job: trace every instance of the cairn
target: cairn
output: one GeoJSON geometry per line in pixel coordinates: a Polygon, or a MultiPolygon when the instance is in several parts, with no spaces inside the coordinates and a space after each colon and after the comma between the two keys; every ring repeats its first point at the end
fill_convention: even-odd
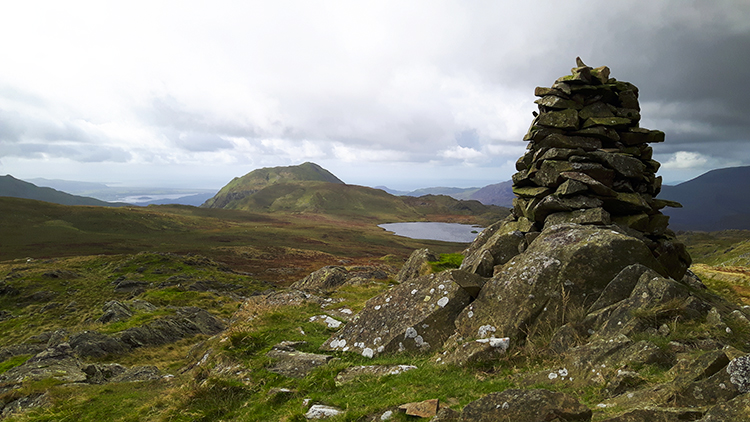
{"type": "Polygon", "coordinates": [[[681,278],[690,263],[690,258],[683,245],[675,241],[675,235],[668,227],[669,217],[659,211],[665,207],[681,207],[680,203],[656,198],[661,189],[662,177],[655,175],[661,165],[652,158],[653,150],[649,144],[665,141],[664,132],[639,128],[640,114],[637,86],[610,78],[610,70],[605,66],[594,68],[587,66],[577,57],[577,65],[570,75],[559,78],[550,88],[536,87],[538,110],[524,140],[529,142],[526,153],[516,162],[517,173],[513,175],[514,214],[517,219],[528,219],[539,232],[547,225],[566,223],[605,225],[616,224],[644,241],[670,273],[681,278]]]}

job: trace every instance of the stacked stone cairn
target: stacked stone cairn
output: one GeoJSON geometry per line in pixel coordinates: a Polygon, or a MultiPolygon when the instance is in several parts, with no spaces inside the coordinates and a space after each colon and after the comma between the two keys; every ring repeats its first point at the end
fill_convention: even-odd
{"type": "Polygon", "coordinates": [[[674,241],[674,233],[668,229],[668,217],[659,211],[666,206],[681,207],[680,203],[656,198],[661,189],[662,177],[655,175],[661,165],[652,158],[653,150],[649,143],[664,142],[664,132],[639,128],[640,114],[637,86],[610,78],[610,70],[605,66],[594,68],[587,66],[577,57],[577,65],[570,75],[559,78],[550,88],[537,87],[535,93],[539,109],[524,140],[529,142],[526,153],[516,162],[517,173],[513,177],[513,190],[517,197],[514,201],[514,217],[525,224],[529,231],[541,231],[545,226],[564,223],[604,225],[616,224],[645,242],[657,258],[673,276],[679,279],[690,264],[690,258],[683,245],[674,241]]]}

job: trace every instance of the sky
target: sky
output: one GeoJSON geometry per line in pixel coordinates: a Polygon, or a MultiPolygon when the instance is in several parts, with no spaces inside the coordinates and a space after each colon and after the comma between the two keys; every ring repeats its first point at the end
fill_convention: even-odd
{"type": "Polygon", "coordinates": [[[675,184],[716,168],[750,165],[750,1],[637,0],[633,1],[557,0],[509,1],[284,1],[22,1],[0,2],[0,173],[23,179],[40,178],[103,182],[114,185],[214,189],[257,168],[316,162],[347,183],[405,190],[434,186],[477,187],[509,180],[527,144],[521,139],[531,124],[535,86],[549,86],[559,77],[569,74],[578,55],[591,67],[608,66],[613,77],[640,87],[641,127],[665,131],[666,142],[653,145],[665,182],[675,184]]]}

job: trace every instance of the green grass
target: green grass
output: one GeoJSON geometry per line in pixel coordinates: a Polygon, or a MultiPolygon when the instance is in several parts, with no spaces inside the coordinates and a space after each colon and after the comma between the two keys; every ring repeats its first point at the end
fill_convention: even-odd
{"type": "Polygon", "coordinates": [[[13,368],[21,365],[33,356],[29,355],[19,355],[10,358],[0,363],[0,374],[4,373],[13,368]]]}
{"type": "Polygon", "coordinates": [[[452,269],[459,268],[464,258],[463,254],[459,253],[444,253],[439,255],[439,260],[429,263],[434,273],[437,273],[448,269],[452,269]]]}

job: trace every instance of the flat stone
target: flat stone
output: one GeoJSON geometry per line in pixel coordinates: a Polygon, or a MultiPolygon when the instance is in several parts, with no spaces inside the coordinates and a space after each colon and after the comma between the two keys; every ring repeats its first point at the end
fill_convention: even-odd
{"type": "Polygon", "coordinates": [[[637,214],[631,214],[615,216],[612,220],[614,223],[637,230],[644,232],[648,232],[649,222],[649,215],[642,213],[637,214]]]}
{"type": "Polygon", "coordinates": [[[568,136],[556,133],[552,133],[535,142],[538,148],[553,148],[582,149],[585,151],[593,151],[602,147],[601,140],[593,137],[581,136],[568,136]]]}
{"type": "Polygon", "coordinates": [[[583,105],[569,99],[565,99],[555,95],[546,95],[539,99],[534,102],[538,105],[554,109],[580,109],[583,105]]]}
{"type": "Polygon", "coordinates": [[[524,186],[522,187],[512,187],[513,193],[521,197],[529,198],[542,197],[547,195],[553,191],[547,187],[531,186],[524,186]]]}
{"type": "Polygon", "coordinates": [[[538,97],[542,97],[551,95],[563,98],[567,98],[567,94],[561,90],[555,88],[541,87],[536,87],[535,90],[534,95],[538,97]]]}
{"type": "Polygon", "coordinates": [[[606,225],[611,223],[609,213],[602,208],[592,208],[590,209],[576,210],[569,212],[563,212],[551,214],[546,218],[544,223],[545,227],[560,224],[583,224],[606,225]]]}
{"type": "Polygon", "coordinates": [[[584,121],[582,128],[586,128],[594,126],[602,126],[611,127],[617,129],[624,129],[633,124],[631,119],[619,117],[591,117],[584,121]]]}
{"type": "Polygon", "coordinates": [[[663,142],[665,140],[665,136],[664,132],[656,130],[650,130],[643,128],[631,128],[626,132],[621,132],[620,134],[621,142],[626,145],[638,145],[642,144],[663,142]]]}
{"type": "Polygon", "coordinates": [[[668,227],[668,223],[670,217],[660,213],[649,216],[648,226],[646,231],[654,235],[664,235],[668,227]]]}
{"type": "Polygon", "coordinates": [[[541,200],[534,210],[534,214],[538,221],[544,221],[551,213],[562,212],[602,207],[603,203],[600,199],[583,195],[579,195],[570,197],[559,197],[555,195],[548,195],[541,200]]]}
{"type": "Polygon", "coordinates": [[[333,417],[344,413],[344,411],[340,409],[331,406],[321,405],[312,405],[308,411],[305,415],[305,419],[324,419],[333,417]]]}
{"type": "Polygon", "coordinates": [[[592,177],[587,174],[580,172],[562,172],[561,175],[564,178],[582,183],[586,185],[592,192],[598,195],[608,197],[617,196],[616,192],[599,181],[592,177]]]}
{"type": "Polygon", "coordinates": [[[639,180],[643,178],[646,170],[646,165],[639,159],[626,154],[597,151],[590,154],[598,160],[614,170],[619,174],[625,177],[639,180]]]}
{"type": "Polygon", "coordinates": [[[610,107],[606,104],[602,102],[596,102],[582,108],[579,112],[579,118],[585,121],[590,118],[595,117],[615,117],[610,107]]]}
{"type": "Polygon", "coordinates": [[[541,389],[522,390],[518,389],[510,389],[502,392],[491,393],[465,406],[462,412],[461,421],[466,422],[507,421],[528,422],[560,420],[571,422],[577,421],[586,422],[591,421],[592,411],[568,394],[541,389]]]}
{"type": "Polygon", "coordinates": [[[545,160],[541,165],[535,175],[530,179],[540,187],[557,187],[565,180],[561,174],[565,172],[569,172],[574,170],[573,164],[567,161],[555,160],[545,160]]]}
{"type": "Polygon", "coordinates": [[[612,142],[616,142],[620,140],[620,136],[617,131],[611,128],[603,126],[594,126],[577,131],[572,133],[572,135],[577,136],[584,136],[593,137],[598,139],[602,141],[612,142]]]}
{"type": "Polygon", "coordinates": [[[567,197],[583,193],[589,190],[589,187],[585,184],[579,181],[573,180],[568,179],[559,186],[555,192],[555,195],[562,197],[567,197]]]}
{"type": "Polygon", "coordinates": [[[603,198],[604,200],[604,208],[612,214],[617,215],[637,213],[648,212],[652,211],[651,207],[645,199],[639,193],[631,193],[617,192],[616,197],[603,198]]]}
{"type": "Polygon", "coordinates": [[[577,130],[579,127],[579,120],[577,111],[572,109],[566,109],[566,110],[541,113],[539,116],[538,124],[544,126],[566,130],[577,130]]]}
{"type": "Polygon", "coordinates": [[[268,368],[268,371],[292,378],[303,378],[309,374],[312,370],[329,362],[334,357],[327,355],[310,353],[295,351],[289,351],[282,348],[274,348],[265,355],[277,361],[268,368]]]}
{"type": "Polygon", "coordinates": [[[550,160],[568,160],[571,156],[578,155],[584,155],[585,151],[581,148],[572,149],[574,148],[551,148],[539,150],[544,153],[542,154],[536,159],[533,161],[550,160]]]}
{"type": "Polygon", "coordinates": [[[638,109],[622,108],[616,108],[614,112],[616,117],[622,117],[630,119],[633,122],[639,122],[641,119],[641,115],[638,109]]]}
{"type": "Polygon", "coordinates": [[[415,402],[403,404],[399,406],[399,410],[403,411],[406,415],[411,416],[415,416],[424,418],[431,417],[435,416],[437,414],[439,405],[439,399],[433,399],[420,402],[415,402]]]}

